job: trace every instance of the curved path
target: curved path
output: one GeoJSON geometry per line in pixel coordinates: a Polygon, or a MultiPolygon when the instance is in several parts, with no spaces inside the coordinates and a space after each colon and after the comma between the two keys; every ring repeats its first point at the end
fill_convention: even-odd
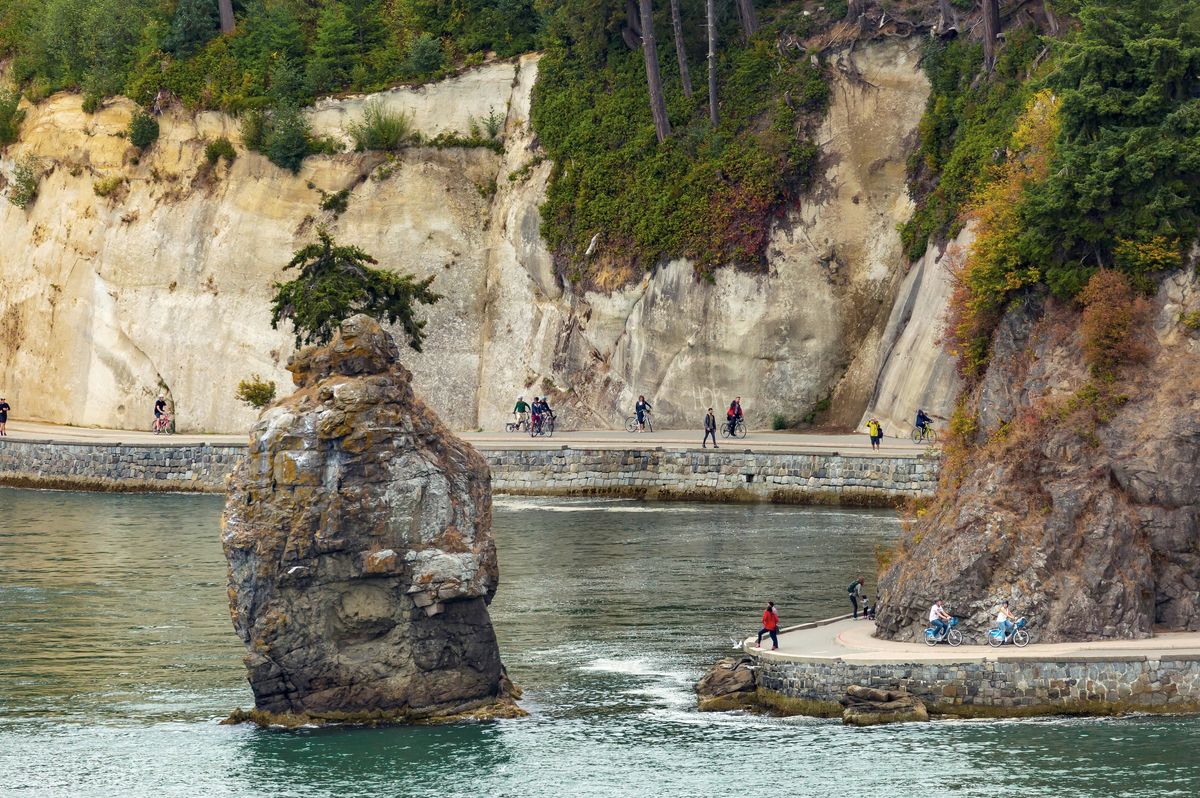
{"type": "MultiPolygon", "coordinates": [[[[480,449],[557,449],[561,448],[642,449],[661,447],[665,449],[701,449],[696,440],[703,432],[688,430],[663,430],[645,434],[611,430],[581,430],[556,433],[552,438],[533,438],[523,433],[459,432],[460,436],[480,449]]],[[[926,451],[927,447],[913,445],[909,440],[886,438],[881,450],[872,453],[866,434],[807,434],[753,431],[744,439],[722,440],[720,451],[791,452],[828,454],[833,453],[851,456],[913,456],[926,451]]],[[[246,434],[196,434],[156,435],[148,431],[119,430],[66,426],[23,421],[10,421],[7,426],[11,440],[30,440],[114,444],[194,445],[206,443],[214,445],[244,444],[248,439],[246,434]]]]}
{"type": "MultiPolygon", "coordinates": [[[[780,649],[772,652],[765,637],[763,649],[754,649],[755,637],[747,638],[743,648],[752,655],[770,659],[805,661],[839,661],[862,665],[904,662],[975,662],[1003,660],[1112,660],[1127,657],[1154,659],[1163,654],[1200,656],[1200,633],[1163,632],[1150,639],[1098,641],[1094,642],[1038,644],[1036,627],[1031,629],[1034,641],[1024,649],[1009,645],[998,648],[965,643],[956,649],[944,644],[932,647],[919,643],[894,642],[873,638],[874,622],[843,617],[785,628],[779,635],[780,649]]],[[[973,639],[981,641],[984,633],[980,632],[973,639]]]]}

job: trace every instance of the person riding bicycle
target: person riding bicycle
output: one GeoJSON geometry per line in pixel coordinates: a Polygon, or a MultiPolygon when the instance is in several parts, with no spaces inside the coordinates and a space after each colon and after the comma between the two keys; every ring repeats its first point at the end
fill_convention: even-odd
{"type": "Polygon", "coordinates": [[[166,428],[169,423],[166,408],[167,403],[163,394],[159,394],[154,404],[154,417],[155,419],[153,427],[154,431],[158,432],[166,428]]]}
{"type": "Polygon", "coordinates": [[[521,426],[528,426],[529,414],[529,406],[524,400],[523,396],[519,396],[515,404],[513,412],[517,418],[518,428],[521,426]]]}
{"type": "Polygon", "coordinates": [[[1015,628],[1015,622],[1019,619],[1011,611],[1009,607],[1009,601],[1006,600],[996,607],[996,624],[1001,629],[1004,639],[1011,635],[1015,628]]]}
{"type": "Polygon", "coordinates": [[[531,429],[540,431],[547,419],[554,419],[554,414],[545,397],[535,397],[532,407],[533,420],[531,429]]]}
{"type": "Polygon", "coordinates": [[[929,621],[938,637],[944,637],[947,633],[949,629],[950,614],[944,609],[942,600],[938,599],[932,605],[929,612],[929,621]]]}
{"type": "Polygon", "coordinates": [[[637,402],[635,404],[635,414],[637,419],[638,431],[645,432],[646,413],[653,409],[651,404],[645,400],[644,395],[639,395],[637,402]]]}
{"type": "Polygon", "coordinates": [[[739,396],[732,401],[727,412],[727,426],[731,437],[735,434],[737,424],[743,420],[743,412],[739,396]]]}
{"type": "Polygon", "coordinates": [[[932,423],[931,417],[927,415],[923,409],[918,409],[917,413],[915,426],[924,434],[928,431],[928,425],[932,423]]]}

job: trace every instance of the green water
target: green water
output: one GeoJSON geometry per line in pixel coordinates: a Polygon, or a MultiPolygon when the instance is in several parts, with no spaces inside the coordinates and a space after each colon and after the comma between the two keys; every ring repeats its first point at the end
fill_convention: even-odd
{"type": "Polygon", "coordinates": [[[673,796],[764,795],[775,789],[789,795],[1147,796],[1194,795],[1200,788],[1200,718],[942,722],[860,731],[835,722],[695,712],[691,684],[735,637],[753,631],[764,600],[779,602],[785,624],[843,611],[844,586],[859,569],[871,573],[874,548],[898,533],[896,518],[888,512],[500,498],[495,513],[503,583],[492,610],[508,670],[525,689],[530,719],[460,727],[274,732],[216,723],[233,708],[251,703],[226,608],[224,567],[216,530],[221,501],[211,497],[94,495],[0,489],[0,795],[33,796],[673,796]]]}

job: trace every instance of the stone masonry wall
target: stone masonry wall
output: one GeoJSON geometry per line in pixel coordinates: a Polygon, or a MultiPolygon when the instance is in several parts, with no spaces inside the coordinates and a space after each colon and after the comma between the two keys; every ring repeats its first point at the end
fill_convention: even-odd
{"type": "Polygon", "coordinates": [[[487,452],[495,489],[501,492],[538,495],[607,495],[662,499],[709,500],[880,506],[896,505],[908,497],[932,495],[938,477],[938,461],[921,457],[864,457],[821,454],[643,449],[565,449],[557,450],[515,450],[487,452]]]}
{"type": "Polygon", "coordinates": [[[888,689],[903,688],[923,699],[931,711],[962,715],[995,715],[1095,713],[1130,711],[1200,712],[1200,656],[1182,655],[1157,657],[1108,655],[1101,659],[1040,660],[1029,656],[968,662],[890,663],[855,664],[837,660],[806,661],[758,657],[758,687],[805,705],[827,705],[840,699],[851,684],[888,689]]]}
{"type": "MultiPolygon", "coordinates": [[[[530,495],[601,495],[664,499],[862,505],[895,505],[911,496],[930,495],[936,485],[938,461],[920,457],[855,457],[830,454],[640,450],[564,449],[552,450],[483,450],[492,472],[495,492],[530,495]]],[[[224,491],[225,478],[246,449],[239,445],[104,444],[0,440],[0,484],[32,487],[124,491],[224,491]]]]}

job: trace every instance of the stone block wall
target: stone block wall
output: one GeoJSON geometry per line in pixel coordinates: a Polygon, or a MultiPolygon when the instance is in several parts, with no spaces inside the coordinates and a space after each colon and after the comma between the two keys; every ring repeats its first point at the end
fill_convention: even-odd
{"type": "MultiPolygon", "coordinates": [[[[938,474],[938,460],[921,457],[867,457],[820,454],[644,449],[562,449],[546,450],[484,449],[496,493],[576,496],[599,495],[659,499],[891,506],[909,497],[933,494],[938,474]]],[[[224,491],[225,478],[245,451],[241,445],[108,444],[2,440],[0,444],[0,484],[32,487],[120,491],[224,491]]]]}
{"type": "Polygon", "coordinates": [[[46,441],[16,441],[0,440],[0,484],[25,487],[126,492],[157,491],[220,492],[224,490],[225,479],[245,450],[246,446],[230,445],[101,444],[46,441]]]}
{"type": "Polygon", "coordinates": [[[822,454],[644,449],[565,449],[557,450],[515,450],[486,452],[492,469],[493,487],[499,492],[540,495],[606,495],[662,499],[744,501],[872,506],[891,506],[911,497],[932,495],[937,482],[939,462],[933,458],[909,456],[844,456],[834,453],[822,454]]]}
{"type": "Polygon", "coordinates": [[[759,688],[799,703],[816,707],[833,705],[851,684],[886,689],[903,688],[921,698],[933,712],[970,716],[1072,713],[1104,714],[1122,711],[1200,712],[1200,655],[1163,655],[1158,657],[1106,655],[1100,658],[1043,660],[1027,655],[965,662],[889,663],[856,664],[838,660],[798,660],[759,656],[757,675],[759,688]]]}

